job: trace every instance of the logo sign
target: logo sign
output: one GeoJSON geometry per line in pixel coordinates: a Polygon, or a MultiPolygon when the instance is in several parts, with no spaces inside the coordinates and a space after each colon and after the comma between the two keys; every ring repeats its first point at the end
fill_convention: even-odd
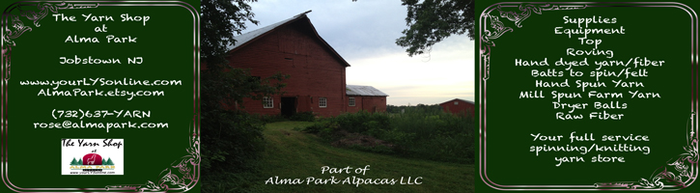
{"type": "Polygon", "coordinates": [[[61,139],[61,175],[124,175],[124,139],[61,139]]]}

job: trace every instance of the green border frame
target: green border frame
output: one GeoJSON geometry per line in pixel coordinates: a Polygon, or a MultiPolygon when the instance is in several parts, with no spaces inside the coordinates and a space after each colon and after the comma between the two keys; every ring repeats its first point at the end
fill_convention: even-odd
{"type": "Polygon", "coordinates": [[[627,190],[677,190],[685,188],[693,184],[697,178],[700,168],[698,162],[698,92],[698,19],[696,12],[686,4],[671,2],[555,2],[550,3],[542,2],[504,2],[490,5],[479,15],[479,42],[480,56],[478,64],[479,83],[478,97],[480,104],[478,108],[479,152],[478,170],[480,179],[489,187],[497,190],[536,191],[572,191],[627,190]],[[681,153],[678,158],[653,172],[650,178],[642,178],[636,181],[600,182],[588,185],[501,185],[489,179],[486,166],[487,154],[486,150],[487,142],[486,118],[487,103],[485,99],[487,82],[490,76],[490,68],[491,48],[496,46],[494,41],[508,32],[514,32],[514,28],[508,27],[501,21],[501,17],[513,22],[515,26],[522,27],[520,23],[533,14],[542,14],[546,11],[554,11],[593,8],[595,7],[675,7],[687,12],[691,18],[691,62],[693,71],[692,84],[692,95],[691,110],[686,128],[686,137],[687,145],[683,147],[686,152],[681,153]],[[500,9],[504,7],[517,7],[521,12],[507,12],[500,9]]]}
{"type": "Polygon", "coordinates": [[[178,1],[23,1],[13,3],[4,11],[2,21],[2,53],[0,69],[2,70],[0,88],[3,94],[2,99],[2,108],[0,112],[2,117],[1,128],[2,146],[0,150],[1,160],[0,175],[4,184],[10,189],[16,192],[108,192],[187,192],[196,186],[200,178],[200,163],[201,159],[200,148],[200,114],[199,99],[200,57],[199,48],[200,42],[199,13],[196,8],[186,2],[178,1]],[[7,173],[8,168],[7,157],[7,142],[9,126],[7,118],[8,90],[6,85],[11,77],[11,48],[15,45],[12,39],[18,38],[32,28],[26,25],[19,18],[33,21],[34,25],[38,27],[38,22],[50,13],[57,13],[62,9],[78,9],[97,8],[101,6],[152,6],[156,7],[165,6],[183,7],[192,13],[193,25],[193,34],[192,41],[193,51],[192,55],[193,71],[193,99],[192,118],[189,129],[191,134],[188,138],[190,146],[185,150],[189,153],[175,161],[160,173],[157,180],[139,184],[105,185],[103,187],[81,188],[28,188],[18,187],[12,184],[7,173]],[[40,11],[24,11],[21,16],[12,15],[8,13],[19,6],[34,7],[40,11]]]}

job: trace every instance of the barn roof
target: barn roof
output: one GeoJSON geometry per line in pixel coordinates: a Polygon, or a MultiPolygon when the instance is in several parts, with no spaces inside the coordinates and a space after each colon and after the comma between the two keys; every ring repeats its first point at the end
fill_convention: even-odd
{"type": "Polygon", "coordinates": [[[440,105],[447,104],[445,103],[450,103],[456,101],[460,101],[462,102],[474,104],[473,102],[457,98],[453,99],[439,104],[440,105]]]}
{"type": "Polygon", "coordinates": [[[371,86],[350,85],[349,85],[346,85],[346,95],[350,95],[369,96],[388,96],[388,95],[377,89],[371,86]]]}
{"type": "Polygon", "coordinates": [[[257,29],[235,37],[236,42],[234,46],[228,46],[229,52],[233,52],[269,34],[279,28],[288,24],[298,21],[304,22],[308,22],[308,26],[310,26],[310,31],[312,31],[314,37],[318,38],[323,45],[328,48],[328,50],[338,58],[341,63],[346,66],[350,66],[349,63],[342,58],[318,33],[308,17],[305,15],[312,11],[310,10],[307,11],[276,23],[257,29]]]}

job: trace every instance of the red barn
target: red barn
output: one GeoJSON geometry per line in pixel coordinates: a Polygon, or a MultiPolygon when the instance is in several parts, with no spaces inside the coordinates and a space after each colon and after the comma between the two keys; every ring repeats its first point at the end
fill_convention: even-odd
{"type": "Polygon", "coordinates": [[[346,85],[347,91],[346,93],[348,97],[348,107],[347,112],[357,112],[363,110],[370,112],[386,112],[386,98],[388,95],[377,89],[371,86],[346,85]]]}
{"type": "MultiPolygon", "coordinates": [[[[293,17],[236,37],[236,45],[230,48],[228,59],[229,65],[235,68],[250,69],[251,75],[257,77],[269,77],[278,72],[291,76],[285,80],[286,87],[282,89],[283,94],[265,98],[261,100],[244,99],[245,110],[253,114],[282,115],[291,115],[297,112],[313,112],[320,116],[335,116],[348,111],[349,98],[346,94],[346,67],[351,66],[318,34],[307,15],[308,11],[293,17]]],[[[377,110],[386,110],[386,94],[383,100],[384,104],[375,104],[377,110]]]]}
{"type": "Polygon", "coordinates": [[[473,115],[474,113],[474,103],[472,102],[456,98],[452,100],[438,104],[443,108],[443,111],[454,114],[463,113],[465,112],[470,114],[467,115],[473,115]]]}

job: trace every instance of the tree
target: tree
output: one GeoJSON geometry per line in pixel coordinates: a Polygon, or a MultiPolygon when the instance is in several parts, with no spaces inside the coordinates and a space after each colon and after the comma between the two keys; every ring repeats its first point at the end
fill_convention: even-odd
{"type": "Polygon", "coordinates": [[[82,165],[83,162],[81,157],[78,162],[78,165],[82,165]]]}
{"type": "Polygon", "coordinates": [[[474,40],[474,19],[475,15],[474,4],[474,0],[425,0],[421,3],[417,0],[402,0],[402,5],[407,6],[407,15],[406,20],[408,28],[402,31],[404,35],[396,40],[396,44],[405,48],[409,56],[423,53],[431,48],[435,43],[439,42],[453,34],[461,35],[467,32],[471,40],[474,40]]]}
{"type": "Polygon", "coordinates": [[[109,159],[105,162],[103,162],[103,165],[114,165],[113,160],[112,162],[111,158],[107,158],[109,159]]]}
{"type": "Polygon", "coordinates": [[[71,165],[80,165],[76,159],[74,157],[70,164],[71,165]]]}
{"type": "Polygon", "coordinates": [[[242,103],[244,98],[250,98],[257,99],[277,93],[286,85],[280,82],[288,77],[279,73],[270,77],[262,79],[251,77],[249,71],[230,67],[226,58],[228,47],[235,45],[234,36],[246,28],[245,21],[250,21],[255,24],[254,16],[248,4],[257,0],[209,0],[201,3],[201,54],[202,60],[206,65],[206,70],[202,70],[200,80],[200,116],[201,135],[202,173],[202,192],[242,192],[248,186],[255,183],[250,179],[256,168],[256,162],[264,148],[263,125],[254,117],[244,112],[228,109],[242,103]]]}
{"type": "Polygon", "coordinates": [[[227,64],[226,55],[229,50],[228,47],[235,45],[235,34],[240,35],[242,31],[246,29],[245,21],[249,21],[257,25],[258,21],[253,19],[254,15],[248,2],[257,2],[257,0],[211,0],[209,1],[202,1],[201,8],[202,37],[201,38],[201,56],[208,69],[203,71],[200,79],[202,96],[202,112],[212,112],[208,109],[216,109],[222,106],[218,103],[224,102],[224,106],[230,106],[237,102],[241,103],[244,98],[250,97],[255,99],[259,99],[266,95],[270,95],[279,91],[285,85],[278,82],[286,78],[286,76],[279,74],[260,80],[251,79],[249,72],[245,70],[232,68],[227,64]],[[274,80],[275,84],[271,84],[274,80]]]}
{"type": "Polygon", "coordinates": [[[405,35],[396,39],[396,44],[405,48],[409,56],[419,55],[430,50],[432,46],[453,34],[461,35],[467,33],[471,40],[475,39],[474,24],[475,11],[474,4],[474,0],[402,0],[402,5],[407,6],[407,14],[406,21],[408,28],[401,32],[405,35]]]}
{"type": "Polygon", "coordinates": [[[254,15],[251,8],[248,4],[250,2],[257,2],[257,0],[209,0],[201,2],[201,28],[202,34],[201,45],[201,56],[207,64],[218,64],[225,63],[225,55],[228,50],[227,47],[235,44],[234,34],[240,35],[242,31],[246,29],[245,21],[249,21],[257,25],[258,21],[253,19],[254,15]]]}

